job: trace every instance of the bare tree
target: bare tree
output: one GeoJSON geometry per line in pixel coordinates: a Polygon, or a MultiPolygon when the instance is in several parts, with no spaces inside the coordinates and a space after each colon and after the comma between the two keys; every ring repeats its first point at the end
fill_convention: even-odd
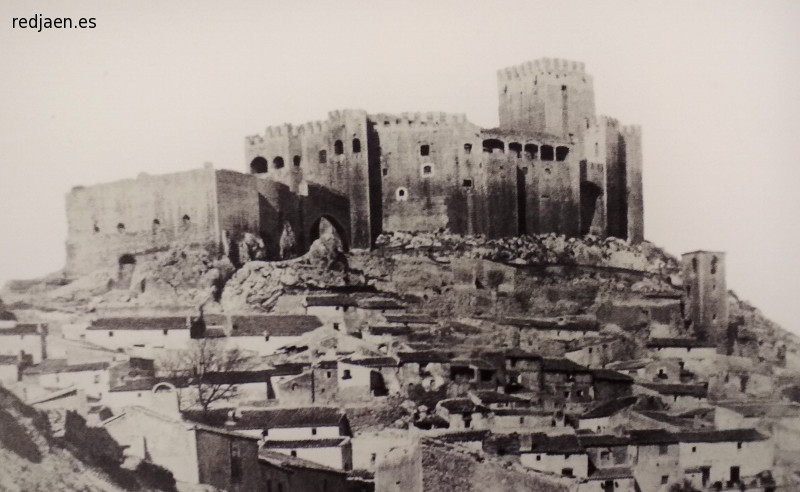
{"type": "Polygon", "coordinates": [[[203,411],[207,412],[211,404],[218,401],[228,400],[236,396],[236,386],[235,373],[249,370],[253,368],[253,363],[248,355],[238,349],[227,349],[224,339],[208,338],[190,340],[190,345],[187,349],[178,351],[161,361],[159,365],[162,372],[196,391],[192,401],[202,407],[203,411]]]}

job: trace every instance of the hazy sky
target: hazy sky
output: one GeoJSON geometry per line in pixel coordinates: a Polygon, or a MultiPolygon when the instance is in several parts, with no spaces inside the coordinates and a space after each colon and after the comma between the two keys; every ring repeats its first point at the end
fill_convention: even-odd
{"type": "Polygon", "coordinates": [[[727,251],[728,286],[787,328],[800,334],[800,303],[796,291],[800,268],[795,250],[800,240],[800,93],[800,1],[547,2],[231,1],[1,1],[0,10],[0,280],[40,276],[63,267],[66,230],[64,196],[74,186],[195,168],[209,161],[217,167],[244,171],[244,136],[262,132],[267,125],[323,119],[331,109],[362,108],[372,112],[437,111],[465,113],[472,122],[489,128],[497,124],[496,69],[545,56],[583,61],[594,76],[597,111],[643,127],[646,238],[675,254],[701,248],[727,251]],[[95,17],[96,29],[36,30],[12,29],[12,17],[95,17]]]}

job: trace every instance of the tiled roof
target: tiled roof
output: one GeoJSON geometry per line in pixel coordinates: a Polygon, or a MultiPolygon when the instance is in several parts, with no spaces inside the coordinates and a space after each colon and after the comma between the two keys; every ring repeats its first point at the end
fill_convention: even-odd
{"type": "Polygon", "coordinates": [[[678,439],[676,435],[665,430],[661,429],[647,429],[643,430],[633,430],[629,431],[630,439],[631,444],[638,445],[649,445],[670,444],[674,444],[678,443],[678,439]]]}
{"type": "Polygon", "coordinates": [[[641,386],[652,390],[664,395],[677,396],[691,396],[701,398],[707,397],[707,386],[704,384],[670,384],[648,383],[641,383],[641,386]]]}
{"type": "Polygon", "coordinates": [[[545,372],[570,372],[591,373],[593,370],[565,358],[543,358],[542,370],[545,372]]]}
{"type": "Polygon", "coordinates": [[[502,354],[507,358],[525,359],[529,359],[538,360],[542,358],[541,355],[523,350],[517,347],[508,349],[502,354]]]}
{"type": "Polygon", "coordinates": [[[310,363],[304,362],[288,362],[290,363],[275,364],[273,368],[269,370],[271,376],[280,376],[297,375],[302,373],[305,368],[310,367],[310,363]]]}
{"type": "Polygon", "coordinates": [[[94,320],[87,330],[177,330],[188,329],[187,322],[187,317],[119,317],[101,318],[94,320]]]}
{"type": "Polygon", "coordinates": [[[465,431],[449,432],[437,435],[431,437],[446,442],[459,442],[482,441],[491,434],[489,430],[463,430],[465,431]]]}
{"type": "Polygon", "coordinates": [[[321,307],[344,306],[356,306],[356,300],[349,296],[343,295],[311,295],[306,297],[305,305],[309,307],[321,307]]]}
{"type": "Polygon", "coordinates": [[[689,431],[677,433],[677,437],[682,442],[693,443],[746,442],[768,440],[767,436],[761,434],[756,430],[749,427],[744,429],[710,430],[689,431]]]}
{"type": "Polygon", "coordinates": [[[38,324],[18,324],[12,328],[0,328],[0,336],[9,336],[30,335],[34,335],[38,334],[38,324]]]}
{"type": "Polygon", "coordinates": [[[345,475],[347,472],[322,465],[318,463],[295,457],[281,453],[263,449],[259,451],[259,460],[273,466],[290,471],[300,469],[314,470],[345,475]]]}
{"type": "Polygon", "coordinates": [[[603,447],[626,446],[630,443],[630,439],[627,437],[623,437],[612,435],[601,435],[585,434],[579,436],[579,440],[583,447],[588,448],[603,447]]]}
{"type": "Polygon", "coordinates": [[[684,428],[688,425],[692,425],[691,421],[667,414],[663,412],[654,411],[638,410],[637,413],[654,420],[679,428],[684,428]]]}
{"type": "Polygon", "coordinates": [[[406,307],[404,305],[393,299],[389,298],[373,298],[369,299],[363,299],[358,301],[358,307],[365,309],[403,309],[406,307]]]}
{"type": "Polygon", "coordinates": [[[699,341],[694,339],[684,338],[651,338],[647,343],[647,348],[714,348],[714,345],[699,341]]]}
{"type": "Polygon", "coordinates": [[[228,415],[231,409],[217,409],[204,413],[200,411],[190,411],[184,412],[184,417],[189,420],[216,427],[222,427],[232,429],[256,429],[339,426],[343,425],[349,429],[349,425],[346,415],[337,408],[329,407],[307,407],[303,408],[255,409],[242,409],[236,410],[237,415],[232,425],[225,424],[229,420],[228,415]]]}
{"type": "Polygon", "coordinates": [[[340,362],[349,364],[362,366],[367,367],[396,367],[398,364],[397,360],[391,357],[370,357],[368,358],[362,358],[354,359],[352,358],[344,359],[340,362]]]}
{"type": "Polygon", "coordinates": [[[754,403],[748,403],[738,402],[736,403],[718,403],[717,405],[735,412],[746,418],[763,417],[771,417],[775,418],[788,417],[796,417],[800,416],[800,405],[782,402],[754,403]]]}
{"type": "Polygon", "coordinates": [[[109,366],[109,362],[99,362],[76,364],[68,365],[66,359],[46,359],[34,366],[29,367],[24,370],[24,374],[28,375],[45,374],[65,373],[74,372],[95,371],[106,370],[109,366]]]}
{"type": "Polygon", "coordinates": [[[340,437],[338,438],[325,438],[313,439],[291,440],[265,440],[263,447],[267,449],[311,448],[338,447],[347,441],[347,437],[340,437]]]}
{"type": "Polygon", "coordinates": [[[577,435],[568,434],[549,436],[543,433],[536,433],[531,435],[531,452],[535,453],[558,454],[577,454],[586,452],[579,442],[577,435]]]}
{"type": "Polygon", "coordinates": [[[489,362],[485,360],[481,359],[471,358],[459,358],[451,360],[451,366],[460,367],[475,367],[482,370],[496,370],[497,368],[489,362]]]}
{"type": "Polygon", "coordinates": [[[7,310],[1,307],[0,308],[0,321],[16,321],[17,319],[13,312],[7,310]]]}
{"type": "Polygon", "coordinates": [[[267,333],[271,336],[300,336],[319,327],[323,326],[322,322],[315,316],[303,315],[242,315],[231,317],[232,328],[231,336],[263,336],[267,333]]]}
{"type": "Polygon", "coordinates": [[[609,369],[592,369],[593,376],[595,380],[617,381],[624,382],[632,382],[633,378],[628,375],[609,369]]]}
{"type": "Polygon", "coordinates": [[[437,320],[427,315],[421,314],[406,314],[390,315],[388,314],[384,316],[387,323],[410,324],[436,324],[437,320]]]}
{"type": "Polygon", "coordinates": [[[543,330],[570,331],[599,331],[599,324],[596,319],[587,317],[565,318],[530,318],[508,317],[497,318],[496,322],[501,324],[523,328],[543,330]]]}
{"type": "Polygon", "coordinates": [[[397,356],[401,363],[448,363],[453,358],[453,354],[441,351],[431,350],[424,350],[426,351],[403,352],[397,353],[397,356]]]}
{"type": "Polygon", "coordinates": [[[19,361],[19,360],[18,356],[14,355],[4,355],[0,354],[0,365],[17,365],[19,361]]]}
{"type": "Polygon", "coordinates": [[[320,369],[337,369],[338,365],[338,361],[336,360],[322,360],[317,362],[316,367],[320,369]]]}
{"type": "Polygon", "coordinates": [[[609,417],[632,405],[637,402],[637,397],[632,396],[611,400],[603,403],[586,412],[581,418],[586,419],[609,417]]]}
{"type": "Polygon", "coordinates": [[[377,325],[375,326],[369,326],[368,331],[372,335],[378,336],[383,335],[390,335],[394,336],[407,335],[412,333],[412,329],[408,326],[404,325],[377,325]]]}
{"type": "Polygon", "coordinates": [[[637,359],[633,360],[621,361],[609,364],[609,366],[614,370],[634,370],[643,368],[647,366],[652,361],[649,359],[637,359]]]}
{"type": "Polygon", "coordinates": [[[257,371],[239,371],[219,372],[207,373],[204,378],[204,382],[211,384],[236,384],[259,383],[266,383],[272,375],[272,370],[259,370],[257,371]]]}
{"type": "Polygon", "coordinates": [[[604,480],[628,478],[634,478],[633,471],[630,467],[614,467],[610,468],[596,468],[588,477],[589,480],[604,480]]]}
{"type": "Polygon", "coordinates": [[[548,417],[553,415],[553,412],[549,411],[532,408],[516,408],[512,409],[508,408],[502,408],[500,409],[493,409],[492,412],[497,416],[525,416],[548,417]]]}

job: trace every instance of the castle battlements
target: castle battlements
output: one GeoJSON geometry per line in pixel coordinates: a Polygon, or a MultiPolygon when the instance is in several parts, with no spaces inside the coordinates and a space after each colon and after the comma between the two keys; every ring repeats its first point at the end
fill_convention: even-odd
{"type": "Polygon", "coordinates": [[[637,137],[641,137],[641,125],[623,125],[620,129],[621,133],[626,136],[637,137]]]}
{"type": "Polygon", "coordinates": [[[604,127],[617,129],[620,125],[619,120],[616,118],[604,115],[597,115],[597,123],[599,127],[604,127]]]}
{"type": "Polygon", "coordinates": [[[414,128],[436,126],[462,127],[473,127],[474,125],[468,121],[466,114],[460,113],[459,114],[440,112],[405,112],[398,114],[392,114],[380,113],[368,115],[373,122],[382,128],[390,129],[395,128],[406,128],[410,127],[414,128]]]}
{"type": "Polygon", "coordinates": [[[510,80],[517,79],[531,75],[538,75],[543,73],[556,71],[556,72],[586,75],[584,63],[562,59],[541,58],[536,60],[530,61],[517,65],[501,69],[497,72],[499,80],[510,80]]]}

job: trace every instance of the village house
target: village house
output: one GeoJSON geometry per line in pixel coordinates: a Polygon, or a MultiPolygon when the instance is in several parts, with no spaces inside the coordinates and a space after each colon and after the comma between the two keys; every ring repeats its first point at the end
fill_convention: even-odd
{"type": "Polygon", "coordinates": [[[708,388],[707,383],[687,384],[651,383],[641,383],[634,386],[634,394],[640,394],[658,397],[671,408],[676,409],[688,409],[706,406],[708,402],[708,388]]]}
{"type": "Polygon", "coordinates": [[[489,352],[484,354],[483,358],[492,362],[493,366],[498,369],[497,379],[505,382],[505,392],[514,393],[530,398],[538,398],[541,389],[542,367],[542,359],[540,355],[522,350],[518,348],[513,348],[498,352],[489,352]]]}
{"type": "Polygon", "coordinates": [[[235,315],[230,317],[227,341],[227,347],[255,353],[262,356],[275,354],[281,348],[287,345],[295,343],[305,334],[324,325],[317,316],[299,315],[235,315]]]}
{"type": "Polygon", "coordinates": [[[629,412],[628,409],[637,402],[637,397],[629,396],[603,402],[579,416],[577,429],[582,430],[587,430],[599,433],[608,432],[612,429],[624,426],[628,421],[629,412]]]}
{"type": "Polygon", "coordinates": [[[630,458],[634,468],[634,475],[641,490],[656,492],[667,492],[669,485],[681,481],[683,476],[679,469],[679,455],[680,451],[678,438],[673,434],[661,429],[646,429],[629,431],[630,439],[630,458]]]}
{"type": "Polygon", "coordinates": [[[493,410],[492,409],[489,420],[489,428],[492,432],[505,434],[510,433],[518,433],[529,432],[533,430],[548,431],[565,428],[566,424],[565,414],[563,412],[530,408],[506,408],[493,410]]]}
{"type": "Polygon", "coordinates": [[[490,362],[486,360],[478,358],[457,358],[450,361],[450,384],[449,386],[451,394],[458,395],[466,394],[470,390],[496,390],[504,384],[497,376],[497,368],[490,362]]]}
{"type": "Polygon", "coordinates": [[[435,390],[446,384],[450,381],[450,361],[455,357],[452,352],[433,350],[425,350],[423,351],[399,352],[396,355],[400,365],[400,379],[405,386],[407,391],[412,388],[419,387],[426,391],[435,390]]]}
{"type": "Polygon", "coordinates": [[[47,359],[36,365],[26,368],[22,375],[22,382],[26,386],[28,398],[32,398],[52,390],[73,387],[81,389],[88,396],[99,398],[109,391],[109,375],[108,370],[109,364],[105,362],[77,364],[70,364],[64,359],[47,359]]]}
{"type": "Polygon", "coordinates": [[[548,435],[543,433],[531,434],[531,441],[530,448],[523,446],[520,450],[520,461],[524,466],[536,470],[561,475],[567,477],[579,477],[584,478],[588,476],[589,467],[588,456],[578,440],[577,436],[573,434],[548,435]]]}
{"type": "Polygon", "coordinates": [[[402,343],[408,341],[409,337],[413,332],[412,328],[406,325],[394,325],[380,324],[374,325],[370,324],[360,330],[362,339],[370,343],[380,346],[388,347],[398,342],[402,343]]]}
{"type": "Polygon", "coordinates": [[[577,492],[640,492],[633,471],[631,467],[622,466],[613,468],[600,468],[592,470],[578,485],[577,492]]]}
{"type": "Polygon", "coordinates": [[[647,366],[653,361],[650,359],[633,359],[635,360],[630,360],[608,363],[607,368],[626,374],[636,379],[644,377],[647,366]]]}
{"type": "Polygon", "coordinates": [[[401,390],[401,385],[398,375],[398,361],[391,357],[369,357],[367,358],[347,358],[338,361],[337,369],[338,383],[338,397],[340,401],[366,401],[378,397],[400,394],[401,390]]]}
{"type": "Polygon", "coordinates": [[[276,399],[282,406],[307,406],[317,404],[332,404],[338,402],[338,360],[320,360],[312,365],[298,363],[282,365],[271,370],[270,385],[271,392],[270,399],[276,399]]]}
{"type": "Polygon", "coordinates": [[[633,378],[629,376],[610,369],[592,369],[592,375],[594,394],[594,399],[598,401],[609,400],[630,396],[632,394],[633,378]]]}
{"type": "Polygon", "coordinates": [[[311,461],[335,469],[347,471],[353,468],[352,459],[352,445],[350,437],[333,437],[330,438],[286,440],[278,439],[263,439],[260,444],[262,449],[311,461]]]}
{"type": "Polygon", "coordinates": [[[519,332],[520,348],[533,348],[538,346],[541,340],[573,341],[583,339],[588,335],[596,335],[601,327],[594,316],[583,315],[581,316],[563,316],[555,318],[520,318],[506,317],[495,320],[498,325],[514,329],[519,332]]]}
{"type": "Polygon", "coordinates": [[[682,360],[692,360],[707,361],[716,359],[717,353],[715,345],[688,338],[650,338],[647,343],[646,346],[653,357],[661,359],[668,358],[674,358],[682,360]]]}
{"type": "Polygon", "coordinates": [[[20,355],[0,355],[0,386],[9,386],[15,384],[19,379],[19,375],[20,355]]]}
{"type": "Polygon", "coordinates": [[[800,452],[800,405],[792,403],[773,401],[751,402],[731,401],[717,403],[715,407],[714,418],[715,427],[722,430],[742,428],[754,428],[771,436],[778,450],[789,452],[800,452]]]}
{"type": "Polygon", "coordinates": [[[358,492],[348,480],[348,476],[345,471],[325,466],[318,463],[282,453],[261,449],[259,453],[259,460],[262,488],[268,492],[316,492],[321,490],[328,492],[358,492]]]}
{"type": "Polygon", "coordinates": [[[542,365],[542,390],[552,401],[556,405],[563,405],[569,403],[575,403],[584,404],[590,402],[594,399],[594,395],[592,370],[563,358],[544,358],[542,365]]]}
{"type": "Polygon", "coordinates": [[[565,350],[564,357],[586,367],[593,368],[605,368],[608,363],[619,360],[623,356],[629,353],[629,349],[630,341],[620,337],[587,337],[585,338],[572,341],[567,343],[565,350]]]}
{"type": "Polygon", "coordinates": [[[679,465],[684,474],[694,474],[699,471],[700,483],[694,483],[695,486],[705,488],[710,484],[719,482],[725,487],[738,485],[746,478],[752,478],[763,471],[772,469],[774,458],[774,446],[767,437],[752,429],[729,429],[727,430],[709,430],[682,432],[677,434],[679,442],[679,465]]]}
{"type": "Polygon", "coordinates": [[[141,357],[154,359],[161,356],[169,350],[182,350],[188,348],[191,337],[190,331],[192,320],[188,317],[112,317],[95,319],[85,330],[85,340],[90,343],[113,350],[125,351],[129,353],[133,353],[141,357]]]}
{"type": "Polygon", "coordinates": [[[20,357],[21,362],[25,364],[37,364],[47,357],[47,348],[46,344],[47,330],[47,324],[19,324],[14,320],[5,320],[5,326],[0,328],[0,355],[20,357]]]}
{"type": "Polygon", "coordinates": [[[349,333],[355,328],[357,318],[356,309],[357,303],[355,299],[347,295],[307,295],[303,302],[304,311],[306,315],[317,317],[320,321],[326,325],[332,326],[336,329],[349,333]]]}
{"type": "Polygon", "coordinates": [[[472,429],[478,430],[490,428],[491,416],[492,413],[490,409],[481,405],[476,405],[469,397],[440,400],[435,407],[436,414],[448,421],[450,430],[472,429]]]}

